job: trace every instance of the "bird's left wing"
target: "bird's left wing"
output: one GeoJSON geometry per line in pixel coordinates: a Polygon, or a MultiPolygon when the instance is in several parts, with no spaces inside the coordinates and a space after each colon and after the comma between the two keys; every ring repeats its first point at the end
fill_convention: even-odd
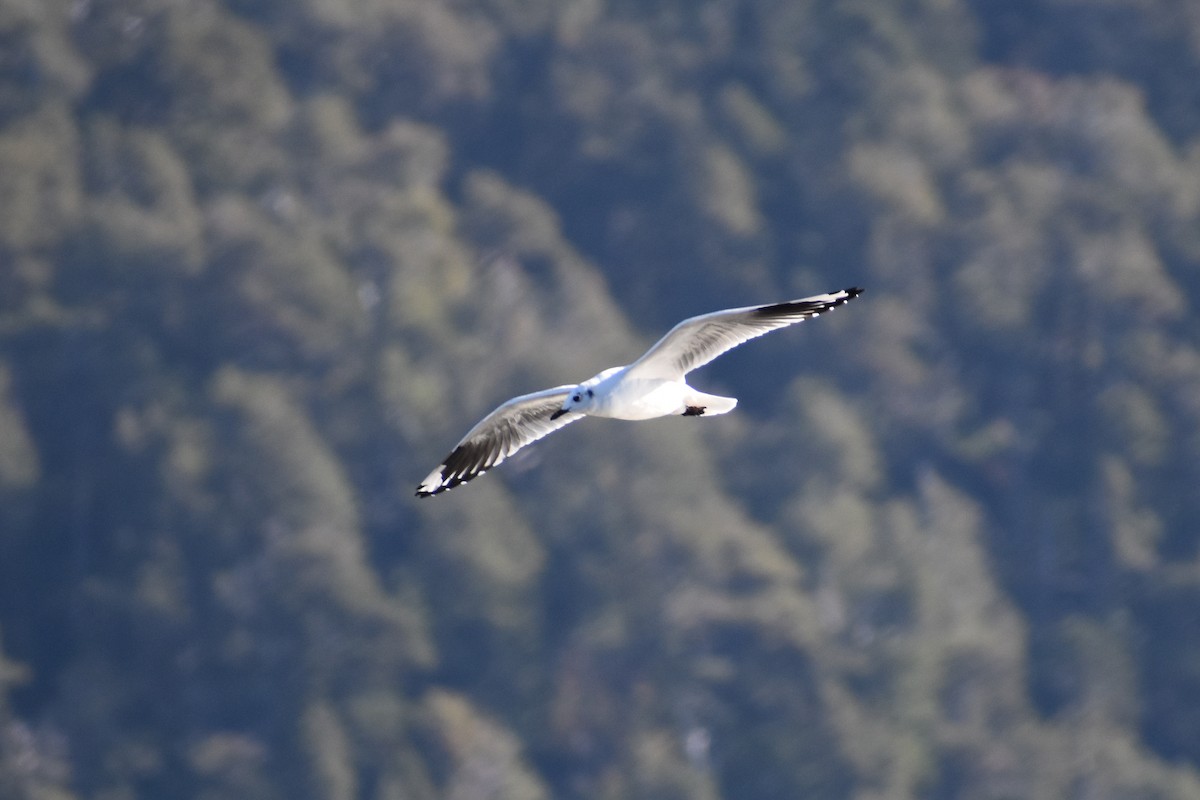
{"type": "Polygon", "coordinates": [[[417,497],[432,496],[451,489],[484,473],[527,445],[585,415],[568,413],[551,420],[551,415],[561,407],[574,385],[565,385],[513,398],[498,407],[472,428],[440,465],[431,472],[416,489],[417,497]]]}
{"type": "Polygon", "coordinates": [[[628,377],[678,380],[691,371],[708,363],[734,347],[764,334],[808,319],[843,304],[861,293],[861,289],[852,287],[841,291],[780,303],[724,310],[686,319],[675,326],[642,356],[628,368],[628,377]]]}

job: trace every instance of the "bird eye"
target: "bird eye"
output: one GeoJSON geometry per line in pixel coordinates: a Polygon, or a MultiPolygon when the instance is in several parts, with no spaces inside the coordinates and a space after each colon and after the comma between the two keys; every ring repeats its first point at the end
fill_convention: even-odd
{"type": "Polygon", "coordinates": [[[576,394],[572,397],[572,401],[578,403],[581,399],[581,395],[577,394],[576,394]]]}

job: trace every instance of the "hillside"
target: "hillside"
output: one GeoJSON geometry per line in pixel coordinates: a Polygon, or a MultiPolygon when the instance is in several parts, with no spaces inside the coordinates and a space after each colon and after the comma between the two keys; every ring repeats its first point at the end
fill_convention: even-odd
{"type": "Polygon", "coordinates": [[[1188,0],[643,0],[8,0],[0,6],[0,798],[19,800],[170,798],[269,800],[673,800],[1200,799],[1200,272],[1200,11],[1188,0]],[[631,423],[587,419],[535,445],[474,483],[428,500],[412,489],[470,426],[503,399],[626,363],[684,316],[855,286],[867,291],[846,308],[747,345],[693,376],[696,387],[742,399],[730,416],[631,423]]]}

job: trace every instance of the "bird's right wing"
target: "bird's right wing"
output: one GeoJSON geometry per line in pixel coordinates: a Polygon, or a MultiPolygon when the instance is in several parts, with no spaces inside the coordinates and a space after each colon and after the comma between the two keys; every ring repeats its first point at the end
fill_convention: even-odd
{"type": "Polygon", "coordinates": [[[416,489],[417,497],[432,496],[456,487],[484,473],[527,445],[584,416],[576,413],[566,413],[553,420],[549,417],[561,408],[566,398],[575,387],[571,384],[513,398],[498,407],[472,428],[440,465],[431,472],[416,489]]]}

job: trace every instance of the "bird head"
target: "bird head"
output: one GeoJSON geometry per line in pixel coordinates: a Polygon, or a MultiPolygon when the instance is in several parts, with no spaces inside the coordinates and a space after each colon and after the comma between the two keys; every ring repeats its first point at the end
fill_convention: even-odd
{"type": "Polygon", "coordinates": [[[573,389],[567,396],[563,403],[562,407],[557,410],[551,415],[550,419],[554,420],[570,412],[584,412],[594,397],[594,390],[582,384],[573,389]]]}

